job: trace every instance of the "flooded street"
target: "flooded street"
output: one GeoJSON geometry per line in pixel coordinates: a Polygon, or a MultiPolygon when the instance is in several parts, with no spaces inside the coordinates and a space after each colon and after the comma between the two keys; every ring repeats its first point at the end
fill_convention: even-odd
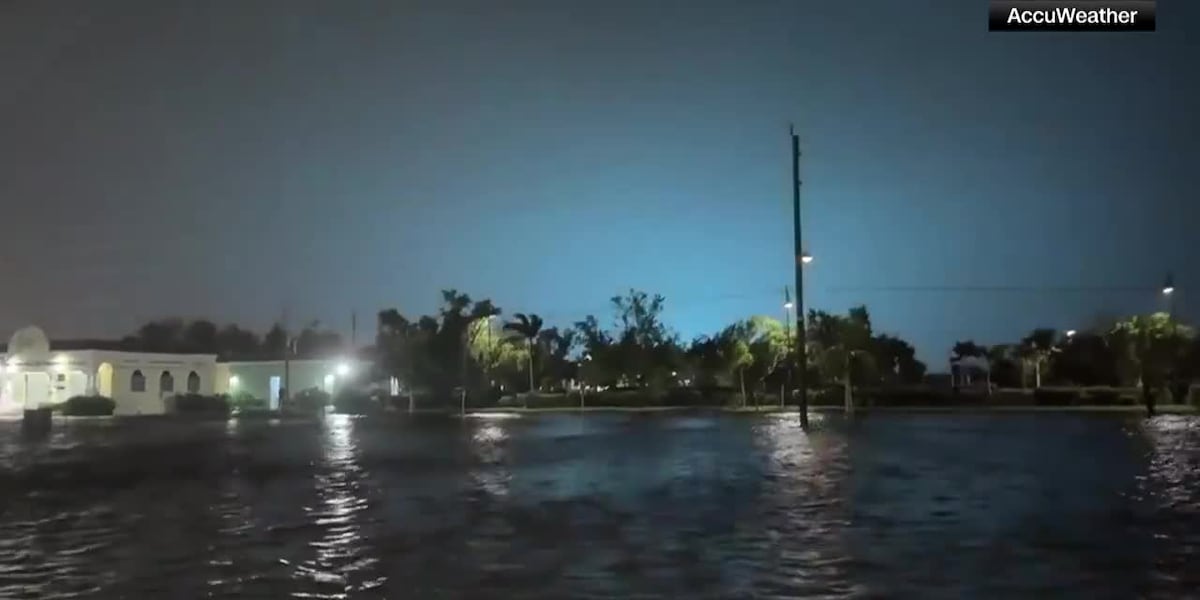
{"type": "Polygon", "coordinates": [[[970,597],[1181,598],[1200,590],[1200,421],[1193,417],[1136,418],[1071,414],[987,415],[877,415],[851,423],[835,417],[819,418],[806,436],[794,417],[695,413],[646,416],[627,414],[495,416],[455,420],[369,420],[330,415],[324,423],[183,423],[166,420],[70,421],[41,442],[22,440],[19,422],[0,422],[0,598],[459,598],[607,598],[970,597]]]}

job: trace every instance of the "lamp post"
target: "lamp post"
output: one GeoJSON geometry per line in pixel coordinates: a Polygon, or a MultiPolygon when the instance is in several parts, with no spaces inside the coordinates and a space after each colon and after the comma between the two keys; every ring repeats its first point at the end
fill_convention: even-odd
{"type": "Polygon", "coordinates": [[[584,368],[584,364],[592,360],[592,357],[590,353],[585,353],[577,365],[577,377],[580,388],[580,406],[581,412],[585,407],[585,400],[586,386],[583,381],[582,372],[584,368]]]}
{"type": "Polygon", "coordinates": [[[787,350],[787,370],[786,377],[780,397],[780,404],[781,410],[786,404],[786,400],[790,392],[790,385],[793,374],[793,369],[791,331],[792,311],[794,304],[790,298],[790,289],[785,285],[785,302],[783,305],[785,315],[785,343],[787,350]]]}
{"type": "Polygon", "coordinates": [[[1172,274],[1168,273],[1165,279],[1161,292],[1165,300],[1167,309],[1166,311],[1169,318],[1173,318],[1173,300],[1176,289],[1174,283],[1172,274]]]}
{"type": "MultiPolygon", "coordinates": [[[[785,316],[785,339],[788,350],[787,354],[788,370],[780,401],[780,407],[784,406],[787,398],[791,396],[791,388],[795,364],[795,360],[791,328],[793,319],[797,320],[797,327],[800,327],[799,321],[803,316],[795,312],[797,304],[792,300],[789,287],[785,285],[785,301],[783,305],[785,316]]],[[[800,256],[800,265],[807,265],[813,263],[813,256],[804,251],[800,256]]],[[[806,368],[806,364],[800,367],[802,369],[806,368]]]]}

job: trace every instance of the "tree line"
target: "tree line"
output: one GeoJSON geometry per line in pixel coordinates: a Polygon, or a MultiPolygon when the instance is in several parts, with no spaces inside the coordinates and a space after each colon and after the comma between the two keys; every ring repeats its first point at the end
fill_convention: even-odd
{"type": "Polygon", "coordinates": [[[291,356],[297,358],[313,358],[334,356],[346,350],[341,334],[322,327],[319,321],[309,322],[297,332],[290,332],[277,322],[262,335],[254,331],[231,323],[222,326],[205,319],[185,320],[178,317],[150,321],[116,342],[98,344],[118,350],[144,352],[214,354],[225,360],[239,360],[282,359],[290,342],[291,356]]]}
{"type": "MultiPolygon", "coordinates": [[[[444,290],[442,305],[436,314],[410,318],[391,308],[380,312],[374,351],[380,374],[398,379],[406,388],[444,397],[466,390],[500,393],[564,390],[571,381],[593,388],[635,388],[658,394],[676,387],[735,389],[743,404],[754,404],[765,394],[778,392],[798,367],[794,354],[796,324],[764,315],[750,316],[716,332],[684,342],[662,320],[666,298],[633,289],[611,298],[612,320],[606,325],[592,314],[568,327],[548,327],[537,314],[515,313],[508,318],[488,299],[476,301],[457,290],[444,290]]],[[[808,335],[806,372],[810,386],[920,383],[927,367],[916,358],[913,346],[897,337],[875,333],[866,307],[856,307],[843,316],[812,310],[806,316],[808,335]]]]}
{"type": "Polygon", "coordinates": [[[1139,387],[1150,411],[1157,397],[1167,392],[1182,402],[1192,381],[1200,376],[1200,341],[1194,329],[1181,323],[1165,312],[1117,319],[1082,331],[1061,332],[1047,328],[1035,329],[1017,343],[985,346],[970,340],[956,342],[951,350],[951,364],[957,385],[983,380],[987,386],[1040,388],[1044,385],[1139,387]]]}

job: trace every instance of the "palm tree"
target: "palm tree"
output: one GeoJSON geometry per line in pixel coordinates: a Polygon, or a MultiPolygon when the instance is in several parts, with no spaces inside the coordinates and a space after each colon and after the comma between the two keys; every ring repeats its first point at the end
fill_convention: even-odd
{"type": "Polygon", "coordinates": [[[1008,360],[1010,352],[1010,346],[1006,344],[1002,344],[986,347],[984,354],[988,364],[987,373],[987,383],[989,396],[992,393],[993,373],[999,366],[1004,364],[1008,360]]]}
{"type": "Polygon", "coordinates": [[[534,392],[535,387],[534,372],[534,362],[535,346],[534,341],[540,332],[543,325],[543,319],[535,314],[514,313],[514,320],[505,324],[504,329],[515,333],[525,338],[529,354],[529,375],[530,395],[534,392]]]}
{"type": "Polygon", "coordinates": [[[1035,388],[1040,388],[1042,379],[1042,366],[1054,350],[1056,339],[1056,330],[1047,328],[1039,328],[1034,330],[1021,341],[1021,347],[1022,355],[1035,364],[1035,388]]]}

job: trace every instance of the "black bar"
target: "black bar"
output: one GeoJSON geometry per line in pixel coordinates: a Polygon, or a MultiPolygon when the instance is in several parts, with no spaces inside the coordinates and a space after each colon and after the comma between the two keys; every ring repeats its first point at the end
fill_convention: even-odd
{"type": "Polygon", "coordinates": [[[1156,1],[1149,0],[991,0],[989,12],[989,31],[1147,31],[1152,32],[1156,30],[1156,1]]]}

